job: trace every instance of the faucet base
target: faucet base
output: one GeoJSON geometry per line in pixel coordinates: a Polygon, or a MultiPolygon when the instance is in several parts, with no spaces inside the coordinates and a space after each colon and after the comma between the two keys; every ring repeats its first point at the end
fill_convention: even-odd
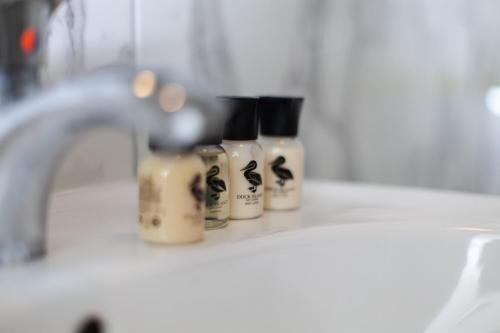
{"type": "Polygon", "coordinates": [[[14,243],[0,243],[0,266],[10,265],[20,263],[25,263],[31,260],[36,258],[41,257],[45,254],[45,247],[41,244],[37,244],[31,243],[29,244],[21,242],[14,243]]]}

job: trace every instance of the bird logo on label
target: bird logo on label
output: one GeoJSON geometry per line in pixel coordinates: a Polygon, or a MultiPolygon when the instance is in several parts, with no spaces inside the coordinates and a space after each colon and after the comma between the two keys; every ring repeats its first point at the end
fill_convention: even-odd
{"type": "Polygon", "coordinates": [[[290,170],[282,166],[286,163],[286,158],[282,156],[278,156],[274,161],[270,163],[273,172],[278,178],[279,179],[275,182],[282,187],[284,186],[286,181],[288,180],[292,180],[294,179],[293,174],[290,170]]]}
{"type": "Polygon", "coordinates": [[[191,193],[194,198],[196,202],[196,209],[199,210],[201,209],[201,205],[204,201],[205,192],[201,186],[202,184],[202,178],[201,174],[196,174],[190,184],[191,192],[191,193]]]}
{"type": "Polygon", "coordinates": [[[220,172],[220,168],[214,164],[207,173],[206,177],[207,181],[207,184],[209,188],[211,193],[209,194],[211,198],[217,201],[219,200],[221,192],[225,192],[227,190],[225,182],[221,179],[215,176],[217,176],[220,172]]]}
{"type": "Polygon", "coordinates": [[[262,178],[260,174],[254,171],[257,167],[257,163],[255,160],[251,160],[244,168],[239,171],[243,171],[243,173],[246,179],[251,185],[248,189],[253,193],[257,192],[257,187],[262,184],[262,178]]]}

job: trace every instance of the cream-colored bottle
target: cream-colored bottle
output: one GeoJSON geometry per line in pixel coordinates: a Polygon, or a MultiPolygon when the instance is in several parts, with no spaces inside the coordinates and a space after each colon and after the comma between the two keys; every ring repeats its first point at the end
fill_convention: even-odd
{"type": "Polygon", "coordinates": [[[195,242],[203,239],[204,230],[205,194],[205,166],[201,158],[192,152],[174,153],[167,153],[157,146],[151,144],[152,154],[144,160],[139,167],[138,173],[139,189],[139,234],[142,239],[149,242],[167,244],[178,244],[195,242]]]}
{"type": "Polygon", "coordinates": [[[223,146],[227,154],[229,163],[230,194],[230,218],[235,219],[247,219],[256,218],[262,215],[263,211],[263,188],[264,154],[262,149],[256,140],[258,136],[258,121],[257,98],[237,97],[225,97],[220,99],[229,105],[230,114],[225,124],[223,146]]]}
{"type": "Polygon", "coordinates": [[[225,150],[218,144],[221,142],[214,142],[211,144],[202,145],[196,147],[196,153],[201,157],[205,164],[206,168],[206,184],[207,188],[205,200],[206,204],[205,219],[205,229],[210,230],[223,228],[228,225],[229,213],[229,192],[230,186],[228,164],[228,160],[225,150]]]}
{"type": "Polygon", "coordinates": [[[265,150],[264,177],[265,181],[264,192],[264,208],[271,210],[288,210],[300,207],[302,200],[302,192],[304,172],[304,147],[297,138],[299,121],[303,98],[291,97],[269,97],[259,98],[259,110],[261,121],[260,131],[261,135],[259,140],[265,150]]]}

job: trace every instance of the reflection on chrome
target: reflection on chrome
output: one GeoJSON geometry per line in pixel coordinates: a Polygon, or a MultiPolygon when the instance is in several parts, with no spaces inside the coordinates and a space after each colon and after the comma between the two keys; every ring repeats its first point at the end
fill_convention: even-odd
{"type": "Polygon", "coordinates": [[[185,105],[187,97],[187,93],[185,88],[181,84],[171,83],[173,84],[168,84],[162,87],[160,92],[159,99],[159,103],[163,110],[167,112],[174,112],[178,111],[185,105]]]}
{"type": "Polygon", "coordinates": [[[496,234],[481,234],[472,238],[467,249],[466,262],[460,276],[456,287],[447,303],[443,307],[439,314],[434,319],[425,330],[426,333],[456,332],[456,327],[462,322],[481,305],[484,301],[479,298],[480,279],[482,274],[482,267],[480,261],[484,251],[485,246],[494,241],[500,240],[500,235],[496,234]]]}
{"type": "Polygon", "coordinates": [[[154,93],[156,86],[157,80],[156,75],[153,71],[146,70],[138,72],[134,79],[133,86],[133,91],[135,96],[139,98],[146,98],[150,96],[154,93]]]}
{"type": "Polygon", "coordinates": [[[204,129],[205,121],[198,110],[189,105],[183,108],[183,111],[176,114],[176,119],[183,120],[178,122],[177,126],[170,129],[172,135],[173,135],[180,140],[184,140],[187,142],[192,142],[192,137],[193,133],[201,133],[204,129]]]}
{"type": "Polygon", "coordinates": [[[500,86],[493,86],[488,89],[488,90],[485,97],[485,103],[489,111],[493,114],[497,116],[500,116],[500,86]]]}

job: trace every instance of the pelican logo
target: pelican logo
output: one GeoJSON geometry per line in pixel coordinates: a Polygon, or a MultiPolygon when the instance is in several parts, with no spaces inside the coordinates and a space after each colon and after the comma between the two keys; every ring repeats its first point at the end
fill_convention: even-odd
{"type": "Polygon", "coordinates": [[[201,174],[196,174],[190,184],[191,192],[192,195],[196,201],[196,209],[199,210],[201,209],[201,203],[203,202],[204,196],[204,192],[201,186],[202,179],[201,174]]]}
{"type": "Polygon", "coordinates": [[[281,156],[278,156],[275,160],[270,163],[273,173],[279,178],[276,182],[279,186],[283,187],[284,186],[286,181],[289,180],[293,180],[294,178],[292,172],[288,169],[282,166],[284,165],[286,161],[285,157],[281,156]]]}
{"type": "Polygon", "coordinates": [[[262,184],[262,179],[260,174],[254,171],[257,167],[257,163],[255,160],[251,160],[244,168],[239,171],[243,171],[243,173],[246,179],[251,185],[248,189],[253,193],[257,192],[257,187],[262,184]]]}
{"type": "Polygon", "coordinates": [[[226,191],[226,185],[224,181],[216,176],[219,175],[220,171],[219,167],[215,165],[210,168],[206,176],[208,188],[211,191],[207,191],[207,195],[212,199],[217,202],[220,198],[220,193],[226,191]]]}

